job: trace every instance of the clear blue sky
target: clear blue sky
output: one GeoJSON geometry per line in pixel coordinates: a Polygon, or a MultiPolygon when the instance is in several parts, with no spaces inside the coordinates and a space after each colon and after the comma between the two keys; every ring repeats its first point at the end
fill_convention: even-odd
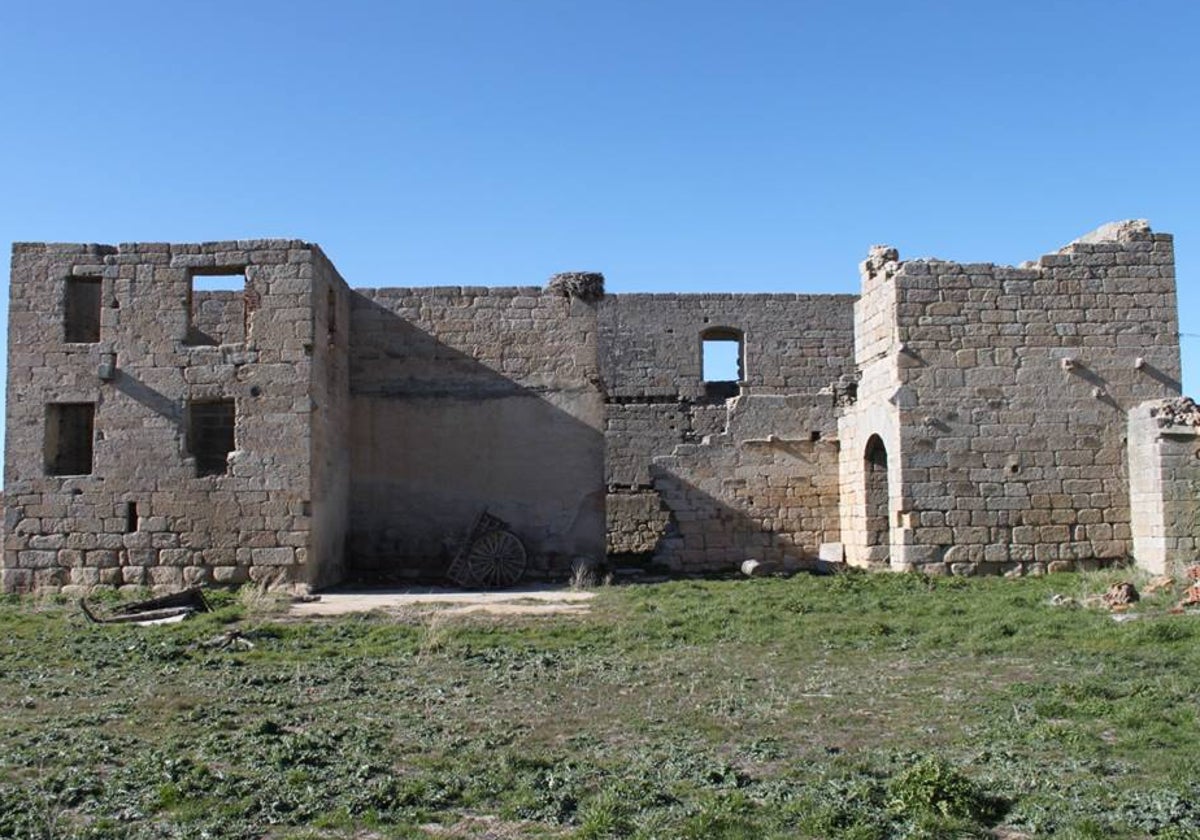
{"type": "MultiPolygon", "coordinates": [[[[765,2],[685,0],[422,0],[418,2],[124,2],[13,2],[0,4],[0,246],[18,240],[121,242],[289,236],[319,242],[352,285],[538,284],[560,269],[602,269],[610,290],[857,292],[857,265],[871,243],[893,243],[904,256],[1015,263],[1057,248],[1105,221],[1141,216],[1176,236],[1182,331],[1200,335],[1200,297],[1193,280],[1200,266],[1200,4],[1192,0],[1010,0],[1006,2],[765,2]]],[[[1185,391],[1200,385],[1200,338],[1184,336],[1185,391]]]]}

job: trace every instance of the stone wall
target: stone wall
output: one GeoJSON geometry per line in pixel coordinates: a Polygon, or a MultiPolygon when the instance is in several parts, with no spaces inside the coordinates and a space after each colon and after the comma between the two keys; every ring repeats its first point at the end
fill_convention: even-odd
{"type": "Polygon", "coordinates": [[[258,240],[191,245],[127,244],[118,246],[15,244],[10,292],[8,408],[5,477],[7,526],[2,574],[4,589],[142,585],[174,589],[186,584],[251,580],[279,585],[305,585],[321,578],[321,560],[309,554],[312,311],[310,290],[314,249],[298,241],[258,240]],[[206,327],[223,335],[242,335],[242,342],[198,345],[189,298],[193,274],[243,271],[247,283],[240,312],[226,298],[206,327]],[[235,408],[235,445],[216,475],[200,475],[194,451],[196,429],[187,429],[193,403],[231,400],[235,408]],[[100,340],[65,343],[64,294],[70,277],[101,278],[100,340]],[[70,474],[46,474],[61,432],[92,451],[90,460],[69,464],[70,474]],[[91,432],[57,428],[63,406],[90,406],[91,432]]]}
{"type": "Polygon", "coordinates": [[[706,330],[722,327],[738,331],[744,336],[744,374],[742,394],[785,394],[816,393],[851,369],[850,354],[853,343],[852,307],[855,297],[850,295],[738,294],[629,294],[606,296],[599,305],[600,359],[608,400],[617,402],[666,401],[704,401],[706,393],[702,376],[701,337],[706,330]]]}
{"type": "MultiPolygon", "coordinates": [[[[1171,236],[1152,233],[1144,223],[1126,223],[1101,230],[1022,268],[925,260],[900,262],[884,273],[895,297],[896,325],[892,342],[878,351],[899,387],[878,389],[864,373],[859,394],[869,389],[889,453],[891,564],[896,567],[938,567],[954,571],[1028,571],[1098,565],[1129,557],[1132,549],[1125,438],[1126,412],[1143,401],[1178,395],[1180,374],[1171,236]]],[[[871,429],[860,406],[841,423],[858,435],[844,435],[845,464],[864,462],[861,435],[871,429]]],[[[869,543],[859,521],[847,536],[848,548],[869,543]]],[[[842,485],[861,489],[862,475],[845,470],[842,485]]]]}
{"type": "Polygon", "coordinates": [[[837,541],[839,532],[838,443],[832,431],[835,421],[832,400],[826,397],[823,406],[813,406],[813,397],[741,396],[730,403],[727,432],[696,443],[676,445],[672,454],[653,458],[653,488],[670,514],[670,529],[655,546],[654,560],[674,571],[697,572],[730,570],[749,558],[787,568],[802,568],[815,562],[821,542],[837,541]]]}
{"type": "Polygon", "coordinates": [[[901,494],[899,405],[909,398],[901,383],[898,361],[897,291],[893,278],[899,267],[897,251],[877,245],[860,267],[863,295],[854,303],[855,333],[854,356],[859,375],[853,394],[847,394],[838,420],[841,536],[848,564],[863,568],[887,567],[901,552],[901,529],[888,526],[898,521],[898,504],[901,494]],[[867,463],[867,449],[881,454],[890,466],[867,463]]]}
{"type": "Polygon", "coordinates": [[[824,458],[835,452],[837,388],[852,376],[850,352],[853,340],[852,297],[754,294],[655,295],[606,296],[599,310],[600,361],[606,399],[607,552],[690,572],[725,568],[749,558],[779,560],[815,556],[819,529],[837,536],[836,502],[824,477],[814,482],[814,451],[824,458]],[[733,401],[707,387],[702,374],[703,334],[716,328],[742,337],[743,376],[733,401]],[[770,434],[779,436],[782,442],[763,445],[770,434]]]}
{"type": "Polygon", "coordinates": [[[597,561],[604,552],[604,488],[603,405],[596,362],[595,305],[534,288],[450,287],[362,290],[353,294],[351,357],[353,468],[349,544],[356,573],[377,578],[441,575],[455,551],[455,541],[484,509],[507,521],[528,550],[531,575],[566,574],[577,555],[597,561]]]}
{"type": "Polygon", "coordinates": [[[813,561],[824,543],[842,542],[848,562],[860,566],[960,573],[1023,573],[1097,566],[1136,555],[1148,567],[1167,570],[1195,557],[1199,516],[1194,431],[1172,408],[1180,377],[1172,241],[1138,221],[1105,227],[1021,268],[900,258],[893,248],[875,247],[862,267],[862,295],[605,295],[599,274],[559,275],[545,289],[466,287],[351,290],[317,247],[288,239],[175,245],[15,245],[12,266],[2,587],[6,591],[148,585],[164,589],[209,582],[319,588],[344,579],[401,580],[442,575],[465,532],[484,509],[507,521],[529,551],[531,577],[565,576],[579,557],[697,572],[732,568],[748,558],[796,567],[813,561]],[[705,382],[701,352],[705,337],[737,342],[740,380],[705,382]],[[208,275],[242,276],[242,291],[204,291],[208,275]]]}

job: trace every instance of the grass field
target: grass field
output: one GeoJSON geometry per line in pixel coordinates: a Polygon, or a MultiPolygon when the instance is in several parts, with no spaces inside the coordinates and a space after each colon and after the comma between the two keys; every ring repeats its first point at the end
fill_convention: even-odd
{"type": "Polygon", "coordinates": [[[449,617],[432,613],[288,622],[255,599],[217,592],[218,611],[177,625],[149,628],[86,625],[72,604],[12,599],[0,603],[0,837],[174,838],[611,837],[665,838],[1136,837],[1200,838],[1200,616],[1167,614],[1177,595],[1144,599],[1122,623],[1102,610],[1050,606],[1050,596],[1102,593],[1113,576],[1068,575],[1039,579],[929,579],[914,575],[840,575],[603,588],[586,616],[519,618],[449,617]],[[233,628],[255,643],[252,650],[204,644],[233,628]]]}

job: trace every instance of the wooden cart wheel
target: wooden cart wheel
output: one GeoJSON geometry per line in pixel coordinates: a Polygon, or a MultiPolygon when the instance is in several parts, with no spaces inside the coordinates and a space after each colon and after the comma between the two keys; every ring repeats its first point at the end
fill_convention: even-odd
{"type": "Polygon", "coordinates": [[[511,586],[521,579],[526,563],[526,552],[519,539],[509,531],[496,529],[489,531],[472,542],[466,558],[472,577],[476,585],[489,588],[511,586]]]}

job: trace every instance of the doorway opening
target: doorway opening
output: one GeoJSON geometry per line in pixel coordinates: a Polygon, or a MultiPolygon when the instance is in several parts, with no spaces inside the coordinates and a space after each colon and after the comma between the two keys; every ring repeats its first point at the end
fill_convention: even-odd
{"type": "Polygon", "coordinates": [[[866,445],[864,456],[865,497],[866,507],[866,531],[869,560],[873,563],[887,563],[890,558],[889,498],[888,483],[888,460],[886,448],[879,435],[872,435],[866,445]]]}

